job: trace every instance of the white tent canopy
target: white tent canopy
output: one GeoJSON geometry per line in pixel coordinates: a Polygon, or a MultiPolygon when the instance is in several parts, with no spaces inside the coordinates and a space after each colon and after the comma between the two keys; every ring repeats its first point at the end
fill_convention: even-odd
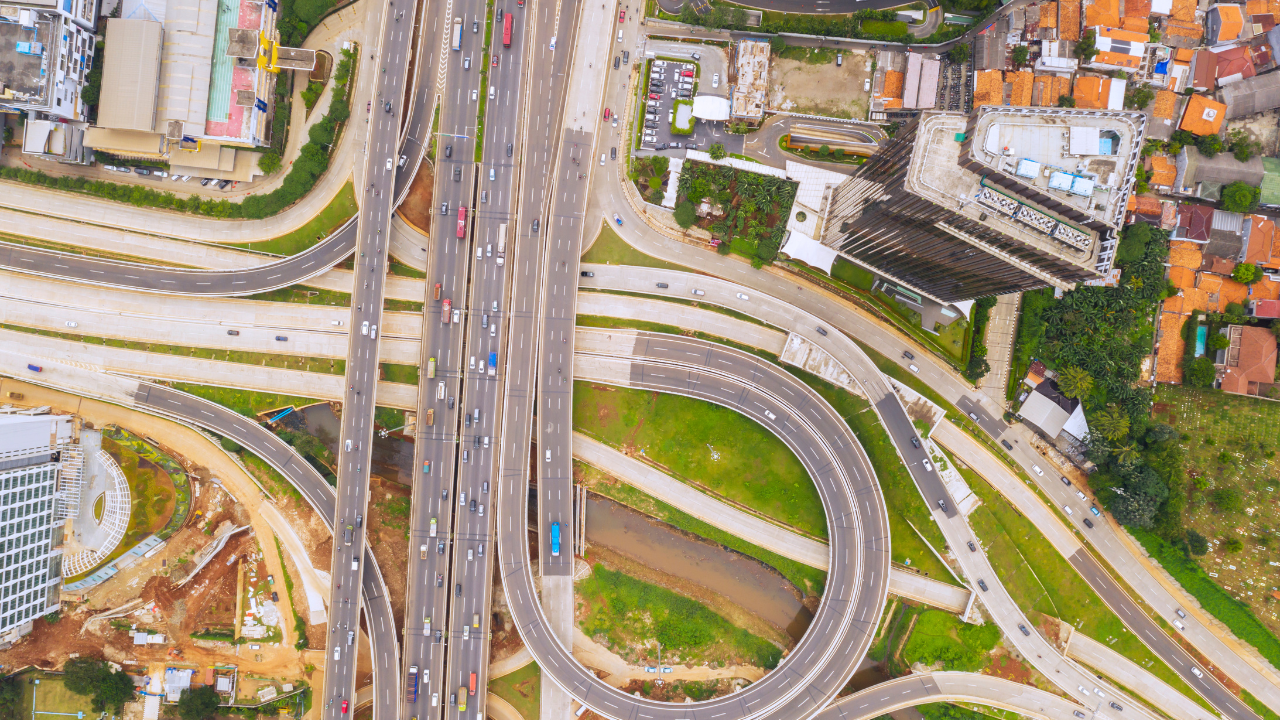
{"type": "Polygon", "coordinates": [[[730,103],[728,99],[720,97],[707,95],[699,95],[693,98],[693,114],[697,119],[716,121],[727,121],[730,116],[730,103]]]}

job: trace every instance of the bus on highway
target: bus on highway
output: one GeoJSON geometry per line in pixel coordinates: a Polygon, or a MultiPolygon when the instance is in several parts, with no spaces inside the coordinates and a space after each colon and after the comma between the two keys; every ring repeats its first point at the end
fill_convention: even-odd
{"type": "Polygon", "coordinates": [[[434,379],[436,374],[436,360],[433,356],[429,360],[427,373],[428,379],[434,379]]]}
{"type": "Polygon", "coordinates": [[[513,26],[513,15],[509,13],[505,15],[503,22],[503,46],[507,48],[511,47],[511,42],[513,26]]]}
{"type": "Polygon", "coordinates": [[[505,249],[507,233],[507,223],[501,223],[498,228],[497,247],[497,252],[501,254],[505,253],[505,249]]]}
{"type": "Polygon", "coordinates": [[[560,552],[561,540],[560,523],[554,521],[551,528],[551,550],[553,556],[559,556],[560,552]]]}
{"type": "Polygon", "coordinates": [[[462,30],[462,19],[456,16],[453,20],[452,49],[456,51],[460,50],[462,30]]]}
{"type": "Polygon", "coordinates": [[[457,231],[457,238],[461,239],[465,237],[466,233],[467,208],[465,206],[459,208],[458,212],[457,231]]]}

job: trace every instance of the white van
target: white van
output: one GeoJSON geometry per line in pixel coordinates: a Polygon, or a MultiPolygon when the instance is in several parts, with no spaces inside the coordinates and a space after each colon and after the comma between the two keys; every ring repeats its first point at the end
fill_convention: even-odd
{"type": "Polygon", "coordinates": [[[496,90],[495,86],[490,86],[489,91],[488,98],[491,100],[495,99],[496,95],[496,90]]]}
{"type": "Polygon", "coordinates": [[[547,450],[545,454],[545,461],[550,463],[551,459],[551,451],[547,450]]]}
{"type": "Polygon", "coordinates": [[[348,453],[352,450],[352,441],[348,438],[345,443],[345,448],[348,453]]]}
{"type": "Polygon", "coordinates": [[[620,28],[617,35],[617,42],[622,44],[623,40],[623,30],[620,28]]]}

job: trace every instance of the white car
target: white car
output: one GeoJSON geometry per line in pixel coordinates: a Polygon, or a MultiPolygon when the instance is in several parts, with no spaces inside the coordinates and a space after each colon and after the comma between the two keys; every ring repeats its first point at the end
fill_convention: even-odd
{"type": "Polygon", "coordinates": [[[714,73],[712,80],[712,88],[718,88],[720,80],[720,76],[719,73],[714,73]]]}
{"type": "Polygon", "coordinates": [[[393,167],[394,162],[392,158],[388,158],[385,164],[386,170],[390,171],[393,167]]]}
{"type": "Polygon", "coordinates": [[[741,300],[745,301],[749,300],[749,296],[745,294],[741,293],[736,293],[736,297],[741,300]]]}
{"type": "Polygon", "coordinates": [[[556,46],[556,39],[558,39],[554,36],[550,39],[549,48],[551,50],[555,50],[556,46]]]}
{"type": "Polygon", "coordinates": [[[371,327],[370,335],[371,339],[376,339],[377,335],[377,326],[376,324],[371,327]]]}
{"type": "Polygon", "coordinates": [[[361,334],[367,336],[369,331],[369,321],[363,321],[361,328],[361,334]]]}
{"type": "Polygon", "coordinates": [[[474,102],[478,100],[478,90],[474,89],[473,89],[471,93],[471,100],[474,102]]]}
{"type": "Polygon", "coordinates": [[[923,462],[924,469],[931,472],[933,469],[931,462],[926,458],[923,462]]]}
{"type": "Polygon", "coordinates": [[[113,165],[102,165],[103,169],[109,171],[116,171],[117,167],[113,165]]]}
{"type": "Polygon", "coordinates": [[[169,175],[167,172],[160,170],[153,170],[152,173],[153,176],[161,179],[169,177],[169,175]]]}
{"type": "Polygon", "coordinates": [[[864,80],[864,92],[869,92],[871,88],[871,80],[872,79],[868,78],[864,80]]]}
{"type": "Polygon", "coordinates": [[[74,328],[78,327],[78,322],[74,321],[67,321],[66,320],[65,325],[70,328],[74,328]]]}

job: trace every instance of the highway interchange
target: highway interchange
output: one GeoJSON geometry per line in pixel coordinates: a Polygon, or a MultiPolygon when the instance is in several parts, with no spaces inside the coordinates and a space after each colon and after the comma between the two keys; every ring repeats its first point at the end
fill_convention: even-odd
{"type": "MultiPolygon", "coordinates": [[[[0,245],[0,267],[114,288],[209,297],[248,295],[299,283],[350,257],[356,269],[347,329],[347,375],[337,492],[273,434],[216,405],[149,383],[138,383],[133,403],[238,440],[291,480],[335,531],[330,610],[331,640],[322,696],[325,717],[341,718],[341,701],[355,697],[355,656],[346,634],[358,632],[361,606],[374,651],[375,717],[465,717],[449,699],[475,674],[484,688],[493,554],[521,637],[555,684],[599,713],[613,718],[785,718],[810,716],[826,707],[865,653],[887,592],[889,528],[873,473],[839,416],[788,373],[739,351],[683,338],[641,334],[619,354],[631,357],[626,384],[707,399],[751,416],[790,445],[818,484],[830,525],[833,569],[813,629],[776,671],[738,694],[688,706],[673,706],[624,695],[599,680],[566,652],[565,624],[572,609],[572,552],[551,553],[549,524],[560,523],[572,548],[572,381],[576,359],[574,319],[583,235],[595,226],[601,201],[624,215],[631,233],[644,222],[621,197],[616,162],[597,173],[598,123],[566,121],[566,107],[586,105],[599,118],[600,97],[567,97],[580,21],[593,28],[613,18],[613,10],[567,2],[501,0],[492,7],[516,18],[511,48],[501,48],[501,24],[479,0],[436,0],[417,18],[415,5],[387,0],[378,47],[363,48],[376,71],[357,219],[302,254],[249,269],[219,272],[137,265],[6,244],[0,245]],[[385,587],[360,530],[365,515],[391,216],[432,141],[431,118],[439,110],[434,150],[436,220],[428,250],[421,346],[410,557],[403,644],[399,646],[385,587]],[[539,488],[539,589],[526,543],[527,484],[536,477],[539,488]],[[402,683],[410,665],[425,670],[417,703],[407,703],[402,683]],[[476,162],[477,114],[480,98],[487,98],[482,159],[476,162]],[[451,47],[454,17],[463,23],[458,50],[451,47]]],[[[1020,634],[1021,612],[999,584],[982,551],[955,556],[968,578],[988,578],[983,601],[1025,658],[1070,694],[1082,687],[1087,709],[1110,718],[1093,675],[1060,656],[1038,633],[1020,634]]],[[[915,432],[899,401],[873,369],[858,375],[951,547],[962,547],[973,536],[935,472],[923,467],[924,452],[903,444],[915,432]]],[[[1190,676],[1190,659],[1083,549],[1071,562],[1146,643],[1232,720],[1256,717],[1216,682],[1190,676]]],[[[900,694],[911,698],[950,696],[929,679],[900,694]]],[[[811,315],[793,329],[820,343],[832,342],[811,315]]],[[[1008,430],[990,411],[975,405],[984,429],[998,435],[1008,430]]],[[[830,706],[821,717],[865,717],[845,700],[830,706]]],[[[467,707],[483,717],[483,691],[467,707]]]]}

